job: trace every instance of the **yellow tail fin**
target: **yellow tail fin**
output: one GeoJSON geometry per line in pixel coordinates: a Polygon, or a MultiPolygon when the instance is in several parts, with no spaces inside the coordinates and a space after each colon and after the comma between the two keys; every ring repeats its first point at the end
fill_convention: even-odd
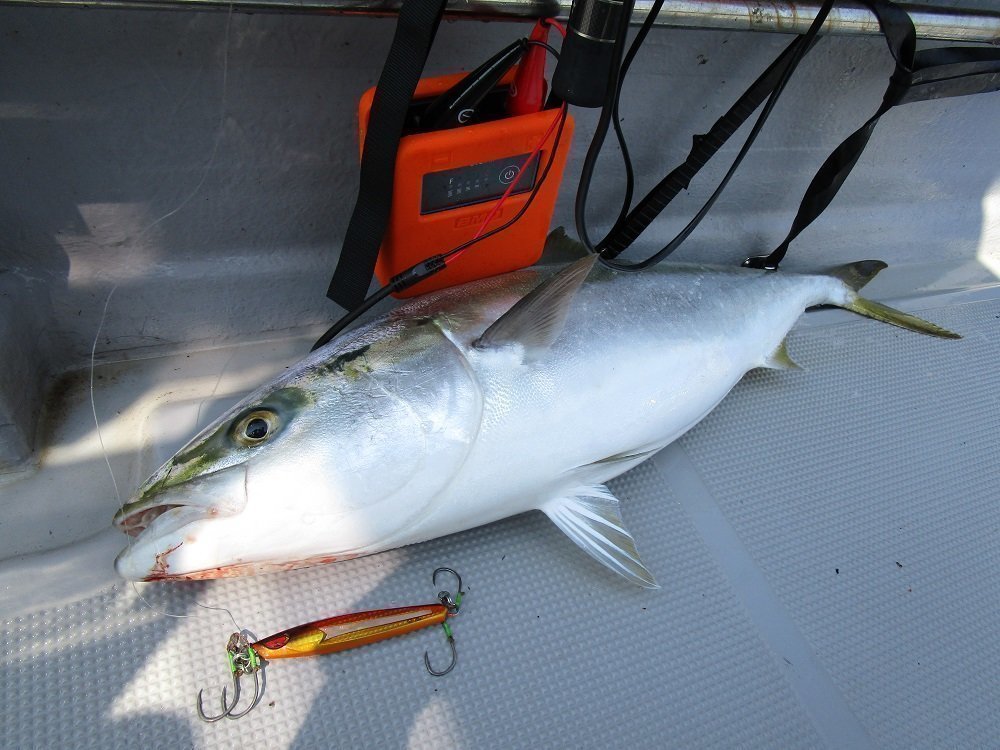
{"type": "Polygon", "coordinates": [[[860,297],[856,293],[876,276],[879,272],[888,266],[885,262],[877,260],[865,260],[827,269],[822,273],[837,278],[856,294],[849,294],[850,302],[838,306],[864,316],[916,332],[941,338],[960,339],[960,335],[917,317],[876,302],[860,297]]]}
{"type": "Polygon", "coordinates": [[[960,335],[910,314],[894,309],[883,304],[855,296],[852,302],[841,306],[858,314],[916,332],[941,338],[960,339],[960,335]]]}

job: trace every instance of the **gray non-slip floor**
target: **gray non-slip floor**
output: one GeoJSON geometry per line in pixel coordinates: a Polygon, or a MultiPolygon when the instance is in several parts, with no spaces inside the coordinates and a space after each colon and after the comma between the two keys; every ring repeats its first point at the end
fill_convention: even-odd
{"type": "MultiPolygon", "coordinates": [[[[660,591],[637,590],[593,563],[540,514],[531,514],[402,550],[331,566],[238,580],[139,587],[151,609],[110,572],[110,559],[123,541],[110,531],[73,543],[106,525],[116,505],[93,431],[84,380],[71,381],[40,472],[2,479],[6,509],[0,535],[5,550],[28,554],[0,561],[0,745],[19,748],[434,747],[739,747],[920,748],[1000,746],[1000,582],[995,574],[1000,558],[1000,288],[973,295],[911,301],[906,306],[966,336],[960,341],[938,341],[836,312],[807,317],[793,333],[789,347],[802,372],[752,372],[708,418],[679,442],[612,484],[644,559],[663,587],[660,591]],[[431,570],[444,564],[461,571],[470,594],[454,626],[461,661],[451,675],[437,680],[424,673],[421,654],[448,658],[438,628],[340,655],[272,663],[262,705],[239,721],[203,726],[194,714],[194,696],[202,686],[212,698],[226,681],[223,647],[233,626],[227,615],[195,605],[223,605],[258,636],[337,612],[432,601],[431,570]]],[[[99,367],[95,396],[113,466],[126,491],[212,412],[307,349],[306,339],[99,367]]]]}

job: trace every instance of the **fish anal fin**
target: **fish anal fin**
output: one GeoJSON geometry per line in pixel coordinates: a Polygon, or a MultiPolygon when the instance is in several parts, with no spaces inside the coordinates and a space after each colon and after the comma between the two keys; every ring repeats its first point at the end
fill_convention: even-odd
{"type": "Polygon", "coordinates": [[[597,255],[589,255],[564,268],[531,291],[491,325],[473,345],[479,349],[491,349],[517,343],[524,347],[526,358],[535,357],[548,349],[562,331],[567,317],[571,301],[595,263],[597,255]]]}
{"type": "Polygon", "coordinates": [[[556,525],[587,554],[619,575],[644,588],[659,588],[653,576],[641,561],[632,536],[625,527],[621,518],[618,499],[603,485],[589,487],[578,487],[565,496],[548,501],[541,508],[556,525]]]}
{"type": "Polygon", "coordinates": [[[771,369],[786,370],[792,370],[801,369],[800,365],[793,360],[790,355],[787,348],[787,337],[778,346],[765,360],[763,366],[771,369]]]}

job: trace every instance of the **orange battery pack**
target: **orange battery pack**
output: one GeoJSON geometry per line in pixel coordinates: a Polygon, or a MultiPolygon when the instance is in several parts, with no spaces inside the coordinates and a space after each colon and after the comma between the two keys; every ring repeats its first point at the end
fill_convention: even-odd
{"type": "MultiPolygon", "coordinates": [[[[407,135],[400,140],[396,161],[391,216],[376,262],[375,274],[382,285],[411,266],[431,256],[447,251],[471,240],[560,112],[556,108],[538,112],[493,120],[451,129],[407,135]]],[[[442,271],[397,295],[407,297],[532,265],[541,257],[573,132],[573,120],[568,114],[550,171],[525,214],[508,228],[475,244],[442,271]]],[[[525,204],[551,155],[554,132],[489,224],[487,232],[510,220],[525,204]]],[[[420,80],[413,100],[434,99],[463,78],[464,73],[420,80]]],[[[360,143],[362,150],[374,91],[374,87],[365,92],[359,103],[360,143]]],[[[513,71],[500,82],[509,84],[513,71]]]]}

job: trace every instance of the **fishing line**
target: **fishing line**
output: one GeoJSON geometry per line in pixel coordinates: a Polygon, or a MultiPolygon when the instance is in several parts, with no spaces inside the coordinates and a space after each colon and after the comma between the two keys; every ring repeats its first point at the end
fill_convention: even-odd
{"type": "MultiPolygon", "coordinates": [[[[190,193],[180,203],[132,236],[116,244],[120,244],[138,239],[158,224],[182,210],[201,190],[214,163],[223,135],[227,101],[231,24],[234,5],[229,2],[224,35],[222,85],[219,120],[212,149],[198,182],[190,193]]],[[[123,523],[126,529],[127,549],[131,550],[133,539],[128,532],[128,525],[120,490],[104,440],[97,412],[94,386],[96,363],[96,350],[106,319],[111,300],[120,283],[116,282],[108,293],[91,347],[90,362],[89,397],[98,440],[112,483],[117,504],[123,515],[123,523]]],[[[197,615],[172,613],[153,606],[140,592],[135,581],[130,581],[133,590],[138,599],[149,609],[164,616],[178,619],[196,617],[197,615]]],[[[243,631],[230,610],[224,607],[203,604],[195,601],[195,605],[203,609],[226,613],[238,631],[243,631]]],[[[213,394],[218,387],[217,381],[213,394]]]]}
{"type": "Polygon", "coordinates": [[[203,425],[201,421],[202,415],[202,410],[206,401],[215,397],[222,379],[236,355],[236,348],[233,348],[225,363],[219,372],[218,376],[212,390],[205,399],[200,402],[196,413],[195,428],[196,432],[200,431],[203,425]]]}
{"type": "Polygon", "coordinates": [[[120,508],[123,508],[119,487],[116,480],[105,445],[97,414],[94,393],[95,358],[97,344],[104,324],[112,296],[118,287],[117,282],[111,289],[105,301],[98,327],[92,345],[90,359],[90,379],[89,384],[90,402],[99,443],[112,481],[116,500],[120,508]]]}
{"type": "Polygon", "coordinates": [[[131,239],[135,240],[160,223],[174,215],[184,208],[200,191],[205,182],[214,163],[224,132],[228,84],[229,48],[233,3],[229,2],[224,36],[223,55],[223,69],[219,119],[213,146],[199,181],[189,195],[185,198],[173,209],[161,216],[143,229],[131,239]]]}
{"type": "MultiPolygon", "coordinates": [[[[96,348],[104,325],[111,300],[119,285],[115,284],[110,291],[105,301],[98,327],[93,340],[91,351],[89,392],[91,408],[100,447],[112,482],[117,503],[120,510],[124,510],[124,505],[104,440],[96,408],[95,390],[94,386],[95,372],[96,348]]],[[[135,581],[130,581],[132,588],[138,599],[150,609],[166,617],[179,618],[197,617],[195,615],[171,613],[153,606],[139,591],[135,581]]],[[[238,631],[243,630],[236,621],[230,610],[224,607],[205,605],[195,601],[196,606],[209,610],[221,611],[227,613],[238,631]]],[[[123,516],[123,522],[126,528],[127,549],[131,548],[133,540],[127,529],[127,516],[123,516]]]]}

